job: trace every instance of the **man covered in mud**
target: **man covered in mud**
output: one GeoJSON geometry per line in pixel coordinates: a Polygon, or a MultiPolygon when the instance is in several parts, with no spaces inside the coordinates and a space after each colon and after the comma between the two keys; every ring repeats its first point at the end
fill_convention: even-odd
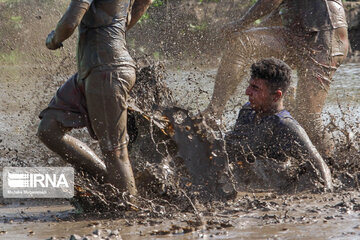
{"type": "Polygon", "coordinates": [[[47,108],[40,113],[41,120],[38,131],[38,136],[45,145],[77,168],[87,171],[93,175],[104,176],[106,180],[122,191],[127,191],[133,195],[137,194],[132,168],[129,160],[127,145],[128,141],[127,130],[127,100],[130,91],[135,82],[135,63],[127,51],[125,37],[126,32],[136,23],[151,4],[151,0],[72,0],[68,8],[57,25],[56,29],[49,34],[46,40],[46,47],[52,50],[60,48],[65,40],[71,36],[75,29],[79,25],[79,35],[77,51],[78,72],[61,86],[47,108]],[[77,139],[67,134],[73,128],[79,128],[87,126],[91,136],[99,141],[100,147],[104,157],[104,162],[87,146],[77,139]]]}
{"type": "Polygon", "coordinates": [[[246,69],[254,62],[265,57],[275,57],[283,60],[296,69],[299,78],[297,86],[294,115],[308,133],[310,138],[319,150],[327,156],[330,156],[333,150],[333,143],[329,134],[325,132],[322,122],[321,114],[330,86],[333,74],[346,57],[349,47],[345,14],[341,0],[258,0],[243,17],[225,26],[223,30],[228,39],[227,45],[217,74],[212,99],[204,113],[205,117],[211,117],[220,118],[224,110],[226,103],[234,93],[239,83],[246,75],[246,69]],[[256,20],[268,16],[263,22],[264,26],[269,22],[277,22],[272,20],[281,18],[279,26],[271,24],[267,27],[261,27],[249,28],[256,20]]]}
{"type": "MultiPolygon", "coordinates": [[[[275,168],[272,164],[279,163],[279,167],[284,163],[283,169],[291,169],[295,164],[291,162],[287,163],[289,158],[297,159],[297,161],[308,160],[319,173],[319,177],[323,180],[324,184],[327,189],[332,189],[332,183],[330,171],[328,167],[312,143],[303,129],[284,107],[284,97],[289,87],[291,79],[291,68],[284,62],[274,58],[266,58],[251,65],[251,76],[246,92],[249,98],[249,102],[244,105],[240,111],[234,129],[226,137],[226,145],[232,161],[243,165],[244,163],[251,164],[256,162],[258,170],[258,175],[266,175],[264,172],[268,171],[270,167],[275,168]],[[260,163],[257,159],[266,159],[262,162],[269,165],[261,170],[260,163]],[[271,158],[276,160],[271,162],[271,158]]],[[[262,178],[268,178],[272,181],[280,181],[280,177],[271,180],[271,176],[262,176],[262,178]]],[[[281,171],[281,167],[273,172],[281,171]]],[[[281,183],[280,185],[286,185],[289,183],[281,183]]],[[[282,179],[286,179],[286,176],[281,176],[282,179]]],[[[272,182],[271,184],[276,185],[276,183],[272,182]]]]}

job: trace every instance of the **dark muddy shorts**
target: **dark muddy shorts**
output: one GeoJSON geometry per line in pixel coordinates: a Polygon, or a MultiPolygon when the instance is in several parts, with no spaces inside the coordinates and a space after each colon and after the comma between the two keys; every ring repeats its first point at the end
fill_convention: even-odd
{"type": "Polygon", "coordinates": [[[123,66],[114,70],[104,71],[94,70],[84,79],[78,79],[78,74],[73,75],[59,88],[46,109],[41,112],[39,118],[53,118],[67,128],[78,128],[87,127],[91,136],[99,141],[102,149],[110,151],[123,146],[127,144],[127,133],[126,129],[127,117],[127,103],[129,92],[134,85],[136,76],[134,67],[129,66],[123,66]]]}

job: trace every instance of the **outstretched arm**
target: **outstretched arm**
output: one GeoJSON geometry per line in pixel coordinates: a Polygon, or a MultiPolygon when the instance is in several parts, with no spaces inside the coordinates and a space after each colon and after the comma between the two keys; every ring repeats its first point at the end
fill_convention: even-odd
{"type": "Polygon", "coordinates": [[[48,49],[54,50],[62,46],[62,42],[71,36],[76,28],[80,23],[84,15],[90,6],[88,2],[72,0],[68,8],[58,23],[55,30],[51,32],[48,36],[46,40],[46,45],[48,49]]]}
{"type": "Polygon", "coordinates": [[[127,30],[128,30],[134,26],[152,3],[152,0],[135,0],[131,10],[131,19],[127,26],[127,30]]]}
{"type": "Polygon", "coordinates": [[[230,23],[225,30],[227,32],[236,32],[241,30],[247,27],[256,20],[268,15],[269,14],[277,8],[284,1],[282,0],[258,0],[246,13],[243,17],[236,21],[230,23]]]}

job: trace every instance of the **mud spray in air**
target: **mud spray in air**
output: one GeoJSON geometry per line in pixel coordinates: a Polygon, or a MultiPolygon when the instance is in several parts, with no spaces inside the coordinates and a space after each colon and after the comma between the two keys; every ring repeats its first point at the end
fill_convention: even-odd
{"type": "MultiPolygon", "coordinates": [[[[204,238],[225,239],[253,238],[288,239],[293,237],[318,239],[331,238],[359,238],[360,228],[358,220],[360,212],[359,173],[359,99],[360,89],[353,86],[359,79],[359,63],[345,64],[337,72],[323,116],[337,143],[335,157],[325,160],[331,169],[335,189],[333,193],[322,193],[322,184],[311,165],[293,160],[291,168],[279,171],[281,163],[259,159],[255,162],[233,162],[228,158],[223,136],[233,125],[239,109],[247,98],[242,98],[244,86],[239,86],[236,96],[227,103],[225,116],[226,128],[210,129],[201,124],[202,120],[197,114],[206,107],[210,97],[218,63],[202,61],[169,43],[164,40],[160,47],[183,59],[170,62],[159,62],[138,57],[137,81],[131,93],[132,98],[129,104],[128,123],[130,158],[132,162],[139,196],[135,197],[119,191],[110,185],[81,172],[76,173],[75,197],[69,200],[55,200],[31,199],[17,200],[0,198],[0,238],[11,239],[47,239],[51,237],[63,239],[86,237],[90,238],[131,239],[191,239],[204,238]],[[259,178],[259,171],[268,170],[268,178],[259,178]]],[[[27,4],[20,1],[7,5],[0,1],[0,10],[5,6],[12,11],[0,11],[1,22],[7,22],[1,28],[1,36],[8,36],[0,40],[1,101],[0,112],[0,154],[1,168],[8,166],[66,166],[65,162],[42,145],[35,135],[39,121],[37,115],[47,104],[59,86],[76,71],[74,49],[76,36],[72,37],[61,50],[54,53],[46,50],[43,41],[50,27],[54,25],[67,2],[54,3],[54,9],[39,1],[31,1],[40,6],[35,10],[27,4]]],[[[72,133],[100,153],[97,142],[92,140],[84,129],[72,133]]],[[[155,30],[144,29],[151,26],[143,24],[133,31],[141,31],[145,34],[155,30]]],[[[210,3],[202,8],[216,15],[210,3]]],[[[201,52],[200,42],[188,48],[201,52]]],[[[185,35],[196,32],[198,28],[192,27],[185,35]]],[[[133,43],[130,33],[129,46],[140,47],[133,43]]],[[[167,31],[162,22],[159,31],[167,31]]],[[[133,55],[142,56],[144,52],[138,51],[133,55]]],[[[195,11],[195,16],[201,18],[202,14],[195,11]]],[[[197,9],[192,5],[185,9],[197,9]]],[[[206,42],[204,46],[215,46],[206,42]]],[[[172,15],[167,12],[166,18],[172,15]]]]}

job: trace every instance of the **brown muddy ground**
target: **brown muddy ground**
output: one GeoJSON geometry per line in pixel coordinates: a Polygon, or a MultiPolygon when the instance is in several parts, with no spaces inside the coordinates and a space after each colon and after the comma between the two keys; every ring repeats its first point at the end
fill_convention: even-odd
{"type": "Polygon", "coordinates": [[[2,213],[7,217],[1,217],[0,230],[0,239],[52,239],[99,239],[235,239],[359,239],[360,235],[359,215],[360,207],[359,203],[360,197],[359,192],[344,192],[336,194],[300,194],[279,196],[273,193],[263,193],[259,194],[247,193],[239,193],[236,200],[202,205],[194,203],[194,211],[181,212],[179,211],[172,216],[165,216],[160,213],[155,216],[147,211],[129,211],[124,213],[123,217],[112,218],[112,213],[105,213],[101,216],[96,217],[83,214],[78,214],[71,211],[69,206],[60,201],[50,203],[37,201],[33,202],[29,201],[19,205],[14,203],[2,208],[2,213]]]}
{"type": "MultiPolygon", "coordinates": [[[[28,200],[0,199],[0,239],[47,239],[52,238],[69,239],[73,234],[75,239],[86,236],[90,239],[122,239],[171,239],[360,239],[359,151],[357,147],[360,135],[353,130],[359,129],[359,115],[345,109],[329,120],[329,125],[338,136],[337,151],[334,158],[326,160],[332,171],[336,186],[335,193],[315,193],[307,192],[288,194],[279,194],[275,192],[260,192],[254,189],[244,192],[240,192],[230,200],[219,199],[193,183],[180,158],[166,158],[177,152],[171,139],[163,134],[158,127],[150,124],[141,114],[135,113],[135,118],[140,124],[138,130],[139,137],[134,140],[131,152],[138,185],[141,195],[136,204],[130,203],[130,196],[117,193],[111,186],[99,186],[100,191],[106,189],[111,197],[103,203],[94,195],[95,207],[84,209],[84,205],[89,204],[88,197],[82,204],[82,210],[76,209],[72,205],[79,207],[79,198],[74,198],[78,202],[63,200],[28,200]],[[338,119],[344,119],[343,123],[339,124],[338,119]]],[[[64,162],[42,145],[35,136],[38,120],[37,115],[46,105],[56,90],[75,70],[75,37],[71,38],[60,51],[51,52],[46,50],[43,43],[46,36],[61,14],[59,10],[44,11],[44,8],[28,9],[24,6],[15,13],[23,17],[21,31],[14,31],[14,27],[7,29],[1,28],[1,36],[12,36],[1,40],[1,48],[0,75],[0,167],[9,166],[65,166],[64,162]]],[[[193,69],[197,74],[184,74],[189,70],[181,68],[167,72],[167,82],[173,93],[164,95],[162,82],[154,88],[152,92],[144,91],[164,75],[161,66],[155,67],[147,67],[139,76],[149,80],[138,90],[150,97],[154,96],[154,101],[161,106],[173,100],[178,105],[194,113],[205,106],[211,93],[212,83],[208,79],[208,74],[212,79],[215,66],[208,66],[212,70],[193,69]]],[[[86,131],[78,130],[73,133],[97,150],[97,143],[89,138],[86,131]]],[[[158,117],[162,115],[160,110],[149,102],[142,102],[141,108],[158,117]]],[[[351,101],[359,105],[359,91],[349,97],[338,94],[341,100],[351,101]]],[[[228,107],[228,112],[236,112],[240,102],[233,98],[233,104],[228,107]]],[[[78,185],[83,184],[84,178],[79,178],[78,185]]],[[[142,66],[148,65],[145,60],[140,60],[142,66]]],[[[86,192],[86,180],[81,189],[86,192]]],[[[358,75],[354,74],[354,81],[358,81],[358,75]]],[[[0,19],[5,19],[3,11],[0,19]]],[[[60,3],[57,9],[64,7],[60,3]]]]}

